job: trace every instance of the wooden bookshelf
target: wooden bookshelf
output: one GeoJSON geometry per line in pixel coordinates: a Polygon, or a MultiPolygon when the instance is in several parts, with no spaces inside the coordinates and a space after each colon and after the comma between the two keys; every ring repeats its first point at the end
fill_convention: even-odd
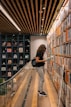
{"type": "MultiPolygon", "coordinates": [[[[57,91],[57,93],[59,93],[60,85],[61,76],[62,72],[61,67],[62,69],[62,65],[64,65],[65,71],[64,69],[63,76],[63,80],[62,89],[61,96],[61,100],[64,106],[62,107],[71,107],[71,102],[70,104],[71,100],[71,12],[69,11],[68,12],[68,13],[64,18],[60,24],[53,33],[53,34],[50,35],[47,39],[47,44],[48,42],[47,48],[48,52],[47,55],[49,56],[53,55],[54,57],[50,60],[47,62],[47,68],[51,78],[57,91]],[[50,63],[53,62],[53,64],[50,63]],[[50,51],[52,52],[49,52],[50,51]]],[[[71,10],[71,0],[68,0],[70,4],[67,6],[69,6],[69,10],[70,10],[71,10]]]]}

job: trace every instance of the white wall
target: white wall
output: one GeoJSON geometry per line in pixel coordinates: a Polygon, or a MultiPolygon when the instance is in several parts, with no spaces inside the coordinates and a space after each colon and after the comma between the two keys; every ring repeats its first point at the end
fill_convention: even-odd
{"type": "Polygon", "coordinates": [[[36,52],[38,48],[41,44],[45,44],[47,47],[47,44],[46,37],[38,36],[31,36],[31,53],[30,51],[31,55],[30,54],[31,60],[34,56],[35,58],[36,52]]]}

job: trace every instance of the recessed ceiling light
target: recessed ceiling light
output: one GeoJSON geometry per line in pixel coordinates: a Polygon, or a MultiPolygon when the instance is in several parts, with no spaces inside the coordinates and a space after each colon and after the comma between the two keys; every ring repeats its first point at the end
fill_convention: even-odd
{"type": "Polygon", "coordinates": [[[43,25],[40,26],[43,28],[43,25]]]}
{"type": "Polygon", "coordinates": [[[17,29],[18,31],[22,31],[21,30],[15,22],[7,12],[0,3],[0,9],[2,12],[8,19],[17,29]]]}
{"type": "Polygon", "coordinates": [[[39,11],[39,13],[43,13],[43,11],[39,11]]]}
{"type": "Polygon", "coordinates": [[[41,9],[45,10],[47,8],[44,7],[41,9]]]}
{"type": "Polygon", "coordinates": [[[42,18],[42,21],[44,21],[44,18],[42,18]]]}

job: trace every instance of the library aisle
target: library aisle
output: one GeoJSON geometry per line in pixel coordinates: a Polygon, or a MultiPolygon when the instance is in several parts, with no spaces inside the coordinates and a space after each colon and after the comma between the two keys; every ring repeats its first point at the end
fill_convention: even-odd
{"type": "MultiPolygon", "coordinates": [[[[51,78],[48,72],[46,71],[48,70],[45,70],[44,79],[45,79],[44,86],[44,90],[47,94],[47,96],[40,96],[38,92],[38,89],[39,77],[37,72],[36,69],[29,66],[31,64],[26,64],[26,66],[21,69],[23,70],[19,70],[21,71],[16,75],[18,76],[13,79],[14,81],[15,82],[11,85],[13,86],[10,91],[11,84],[11,80],[10,79],[9,83],[5,83],[8,85],[6,85],[8,89],[7,92],[8,93],[3,93],[4,95],[4,97],[1,97],[0,100],[1,100],[0,107],[4,107],[2,106],[9,107],[29,107],[27,106],[32,107],[58,107],[58,96],[55,88],[51,78]]],[[[64,107],[60,105],[59,107],[64,107]]]]}
{"type": "Polygon", "coordinates": [[[54,87],[53,84],[50,78],[48,73],[47,73],[47,69],[44,76],[45,77],[44,90],[47,93],[47,96],[40,96],[39,93],[38,93],[36,88],[37,87],[37,83],[35,89],[36,90],[36,93],[34,93],[34,83],[36,78],[35,77],[35,75],[37,75],[37,79],[38,79],[38,74],[37,71],[35,69],[32,71],[32,81],[30,85],[29,91],[25,103],[23,102],[23,107],[28,107],[29,104],[29,107],[57,107],[57,103],[58,103],[58,97],[57,97],[57,94],[55,89],[54,87]],[[37,94],[37,106],[32,106],[33,96],[35,97],[35,94],[37,94]],[[33,94],[32,93],[33,93],[33,94]],[[33,94],[34,94],[34,95],[33,94]]]}
{"type": "MultiPolygon", "coordinates": [[[[0,52],[0,107],[71,107],[71,0],[0,0],[0,52]],[[46,61],[45,64],[46,65],[44,77],[45,81],[44,86],[44,91],[48,94],[45,97],[39,96],[38,90],[39,82],[39,77],[35,67],[32,67],[31,63],[33,58],[35,58],[36,54],[36,51],[38,54],[38,47],[43,43],[46,47],[46,51],[44,56],[38,59],[42,60],[42,59],[46,61]]],[[[42,65],[43,61],[39,61],[39,65],[42,65]]],[[[40,48],[41,55],[40,53],[41,57],[43,53],[40,48]]]]}
{"type": "MultiPolygon", "coordinates": [[[[45,74],[45,84],[44,84],[44,91],[47,93],[47,96],[40,96],[38,92],[36,93],[38,98],[37,99],[38,101],[37,101],[37,106],[35,106],[35,107],[57,107],[57,103],[58,103],[58,97],[57,97],[57,94],[55,89],[54,87],[53,84],[50,78],[48,73],[47,73],[47,70],[45,74]]],[[[33,91],[34,89],[33,89],[34,87],[33,86],[34,86],[34,81],[35,81],[35,75],[37,75],[37,73],[36,70],[33,70],[33,73],[32,73],[33,76],[32,76],[33,78],[32,78],[32,81],[30,86],[30,88],[27,96],[25,104],[24,102],[22,107],[28,107],[29,104],[29,107],[34,107],[34,106],[32,106],[32,101],[33,99],[32,98],[33,98],[33,96],[35,96],[35,95],[32,95],[35,94],[33,91]],[[33,93],[33,94],[32,94],[33,93]]],[[[37,84],[36,84],[37,85],[37,84]]],[[[36,89],[36,88],[35,89],[36,89]]]]}

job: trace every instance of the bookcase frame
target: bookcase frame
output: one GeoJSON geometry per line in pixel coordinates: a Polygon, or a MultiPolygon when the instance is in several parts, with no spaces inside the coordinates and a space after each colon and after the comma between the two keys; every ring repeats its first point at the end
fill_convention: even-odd
{"type": "Polygon", "coordinates": [[[0,34],[0,78],[4,78],[6,80],[12,77],[12,75],[13,75],[21,69],[26,63],[30,61],[30,35],[28,34],[0,34]]]}
{"type": "Polygon", "coordinates": [[[71,89],[71,31],[70,33],[71,29],[71,7],[70,3],[71,5],[71,1],[69,0],[68,1],[70,2],[69,6],[70,4],[70,10],[69,10],[67,15],[64,18],[60,24],[56,29],[47,39],[48,47],[47,45],[48,54],[47,52],[48,57],[52,55],[55,56],[52,59],[47,62],[47,68],[50,76],[52,80],[56,90],[58,94],[59,97],[60,84],[61,74],[61,71],[62,73],[61,68],[63,64],[65,68],[63,76],[63,81],[61,95],[61,101],[63,105],[63,107],[71,107],[71,93],[70,95],[71,89]],[[51,53],[48,51],[51,50],[51,53]]]}

